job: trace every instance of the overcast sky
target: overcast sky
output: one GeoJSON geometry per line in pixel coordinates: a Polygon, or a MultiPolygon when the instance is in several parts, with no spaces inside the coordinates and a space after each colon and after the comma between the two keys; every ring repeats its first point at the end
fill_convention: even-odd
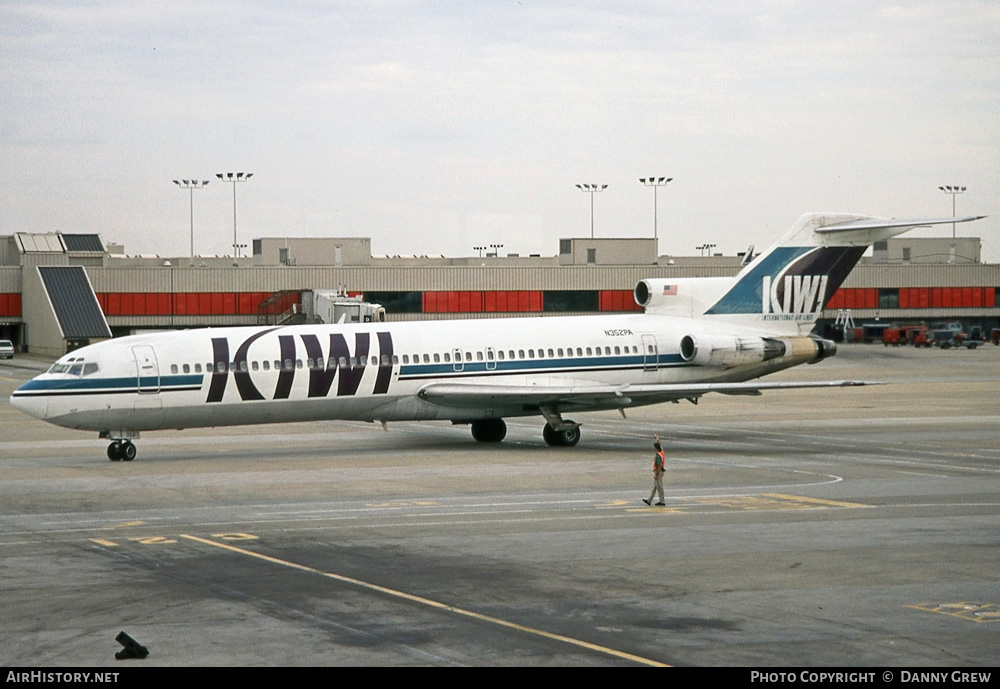
{"type": "Polygon", "coordinates": [[[0,5],[0,231],[99,233],[105,242],[124,242],[127,254],[188,255],[190,197],[170,180],[197,178],[212,182],[194,193],[195,253],[226,254],[233,250],[233,185],[218,181],[215,172],[254,172],[237,190],[239,242],[274,236],[371,236],[373,253],[472,255],[474,245],[503,243],[503,253],[555,255],[560,237],[590,236],[591,197],[574,187],[579,183],[608,184],[593,200],[597,237],[653,236],[653,190],[639,184],[640,176],[674,177],[658,194],[660,252],[697,255],[694,246],[711,241],[725,254],[767,245],[806,211],[841,211],[893,217],[949,217],[952,200],[939,185],[966,185],[969,191],[956,198],[958,214],[989,214],[990,218],[958,229],[959,236],[982,236],[984,260],[1000,261],[1000,2],[993,0],[770,2],[638,1],[353,2],[95,1],[4,0],[0,5]]]}

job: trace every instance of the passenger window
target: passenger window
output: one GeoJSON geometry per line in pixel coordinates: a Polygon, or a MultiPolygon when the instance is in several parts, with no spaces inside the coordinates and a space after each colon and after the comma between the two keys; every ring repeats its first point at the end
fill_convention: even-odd
{"type": "Polygon", "coordinates": [[[303,363],[302,360],[298,360],[298,358],[295,362],[296,369],[300,369],[303,367],[303,363]]]}
{"type": "Polygon", "coordinates": [[[478,361],[483,361],[483,354],[481,351],[477,351],[476,356],[478,361]]]}
{"type": "Polygon", "coordinates": [[[534,357],[534,351],[533,349],[529,349],[528,352],[528,357],[529,359],[533,359],[534,357]]]}
{"type": "Polygon", "coordinates": [[[315,362],[312,358],[307,358],[306,361],[306,367],[309,369],[313,369],[316,367],[315,362]]]}
{"type": "Polygon", "coordinates": [[[620,348],[619,346],[615,346],[614,349],[614,353],[615,355],[619,355],[621,352],[620,353],[620,348]]]}
{"type": "Polygon", "coordinates": [[[433,355],[433,359],[434,363],[439,363],[440,361],[440,356],[438,353],[434,353],[433,355]]]}
{"type": "Polygon", "coordinates": [[[409,362],[409,355],[404,354],[403,356],[402,354],[402,363],[404,364],[408,364],[409,362]]]}
{"type": "Polygon", "coordinates": [[[172,374],[177,374],[179,371],[178,366],[175,364],[171,364],[170,369],[172,374]]]}
{"type": "Polygon", "coordinates": [[[547,352],[549,358],[554,358],[554,352],[552,349],[548,349],[547,352]]]}
{"type": "Polygon", "coordinates": [[[381,354],[381,364],[384,366],[389,364],[389,359],[387,355],[383,354],[382,356],[381,354]]]}
{"type": "Polygon", "coordinates": [[[500,360],[504,360],[505,356],[505,354],[503,350],[498,350],[497,353],[497,358],[500,360]]]}
{"type": "Polygon", "coordinates": [[[270,369],[270,364],[269,360],[264,360],[262,363],[262,367],[264,371],[269,371],[270,369]]]}
{"type": "Polygon", "coordinates": [[[196,363],[194,367],[195,374],[196,373],[201,373],[202,371],[202,367],[200,363],[196,363]]]}
{"type": "Polygon", "coordinates": [[[283,366],[284,370],[292,370],[292,360],[290,359],[285,359],[283,363],[283,366]]]}
{"type": "Polygon", "coordinates": [[[190,373],[190,365],[186,363],[184,363],[182,369],[184,374],[190,373]]]}
{"type": "Polygon", "coordinates": [[[338,362],[339,367],[343,368],[347,366],[347,361],[345,357],[339,357],[338,362]]]}
{"type": "Polygon", "coordinates": [[[425,353],[424,355],[423,353],[423,363],[430,363],[430,359],[429,355],[425,353]]]}
{"type": "Polygon", "coordinates": [[[226,371],[226,363],[224,362],[217,362],[216,367],[217,372],[221,373],[226,371]]]}
{"type": "Polygon", "coordinates": [[[451,361],[450,353],[445,352],[443,356],[444,356],[444,362],[448,363],[452,362],[451,361]]]}

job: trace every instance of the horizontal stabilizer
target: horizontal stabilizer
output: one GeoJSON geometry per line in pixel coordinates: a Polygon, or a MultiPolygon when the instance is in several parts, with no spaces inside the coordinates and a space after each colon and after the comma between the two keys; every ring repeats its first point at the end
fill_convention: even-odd
{"type": "Polygon", "coordinates": [[[961,223],[974,221],[985,218],[987,216],[969,216],[960,218],[916,219],[903,220],[899,219],[882,219],[872,218],[836,223],[816,228],[815,232],[822,234],[829,233],[863,230],[922,227],[943,224],[961,223]]]}

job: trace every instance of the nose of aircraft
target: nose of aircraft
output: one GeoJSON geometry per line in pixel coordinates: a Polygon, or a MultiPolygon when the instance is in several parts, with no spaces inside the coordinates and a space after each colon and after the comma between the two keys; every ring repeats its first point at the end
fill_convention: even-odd
{"type": "Polygon", "coordinates": [[[32,387],[32,381],[19,387],[9,399],[11,405],[17,409],[33,417],[40,419],[45,419],[47,412],[47,401],[45,397],[29,394],[32,387]]]}

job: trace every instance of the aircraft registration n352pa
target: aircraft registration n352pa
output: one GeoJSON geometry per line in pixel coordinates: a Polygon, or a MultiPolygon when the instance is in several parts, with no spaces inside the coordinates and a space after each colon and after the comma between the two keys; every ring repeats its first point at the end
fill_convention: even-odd
{"type": "Polygon", "coordinates": [[[819,313],[870,245],[919,226],[972,221],[980,217],[915,220],[882,219],[848,214],[806,214],[775,244],[731,278],[646,279],[637,283],[633,294],[645,313],[624,315],[218,328],[139,334],[97,343],[72,352],[14,392],[10,403],[29,415],[67,428],[94,431],[111,440],[107,454],[111,460],[133,460],[141,431],[340,419],[373,421],[438,420],[470,424],[473,437],[480,442],[500,442],[506,434],[505,417],[544,416],[543,440],[553,446],[573,446],[580,440],[580,424],[566,415],[696,399],[706,394],[757,395],[766,390],[860,385],[860,381],[764,382],[755,380],[770,373],[835,355],[835,343],[810,335],[819,313]]]}

